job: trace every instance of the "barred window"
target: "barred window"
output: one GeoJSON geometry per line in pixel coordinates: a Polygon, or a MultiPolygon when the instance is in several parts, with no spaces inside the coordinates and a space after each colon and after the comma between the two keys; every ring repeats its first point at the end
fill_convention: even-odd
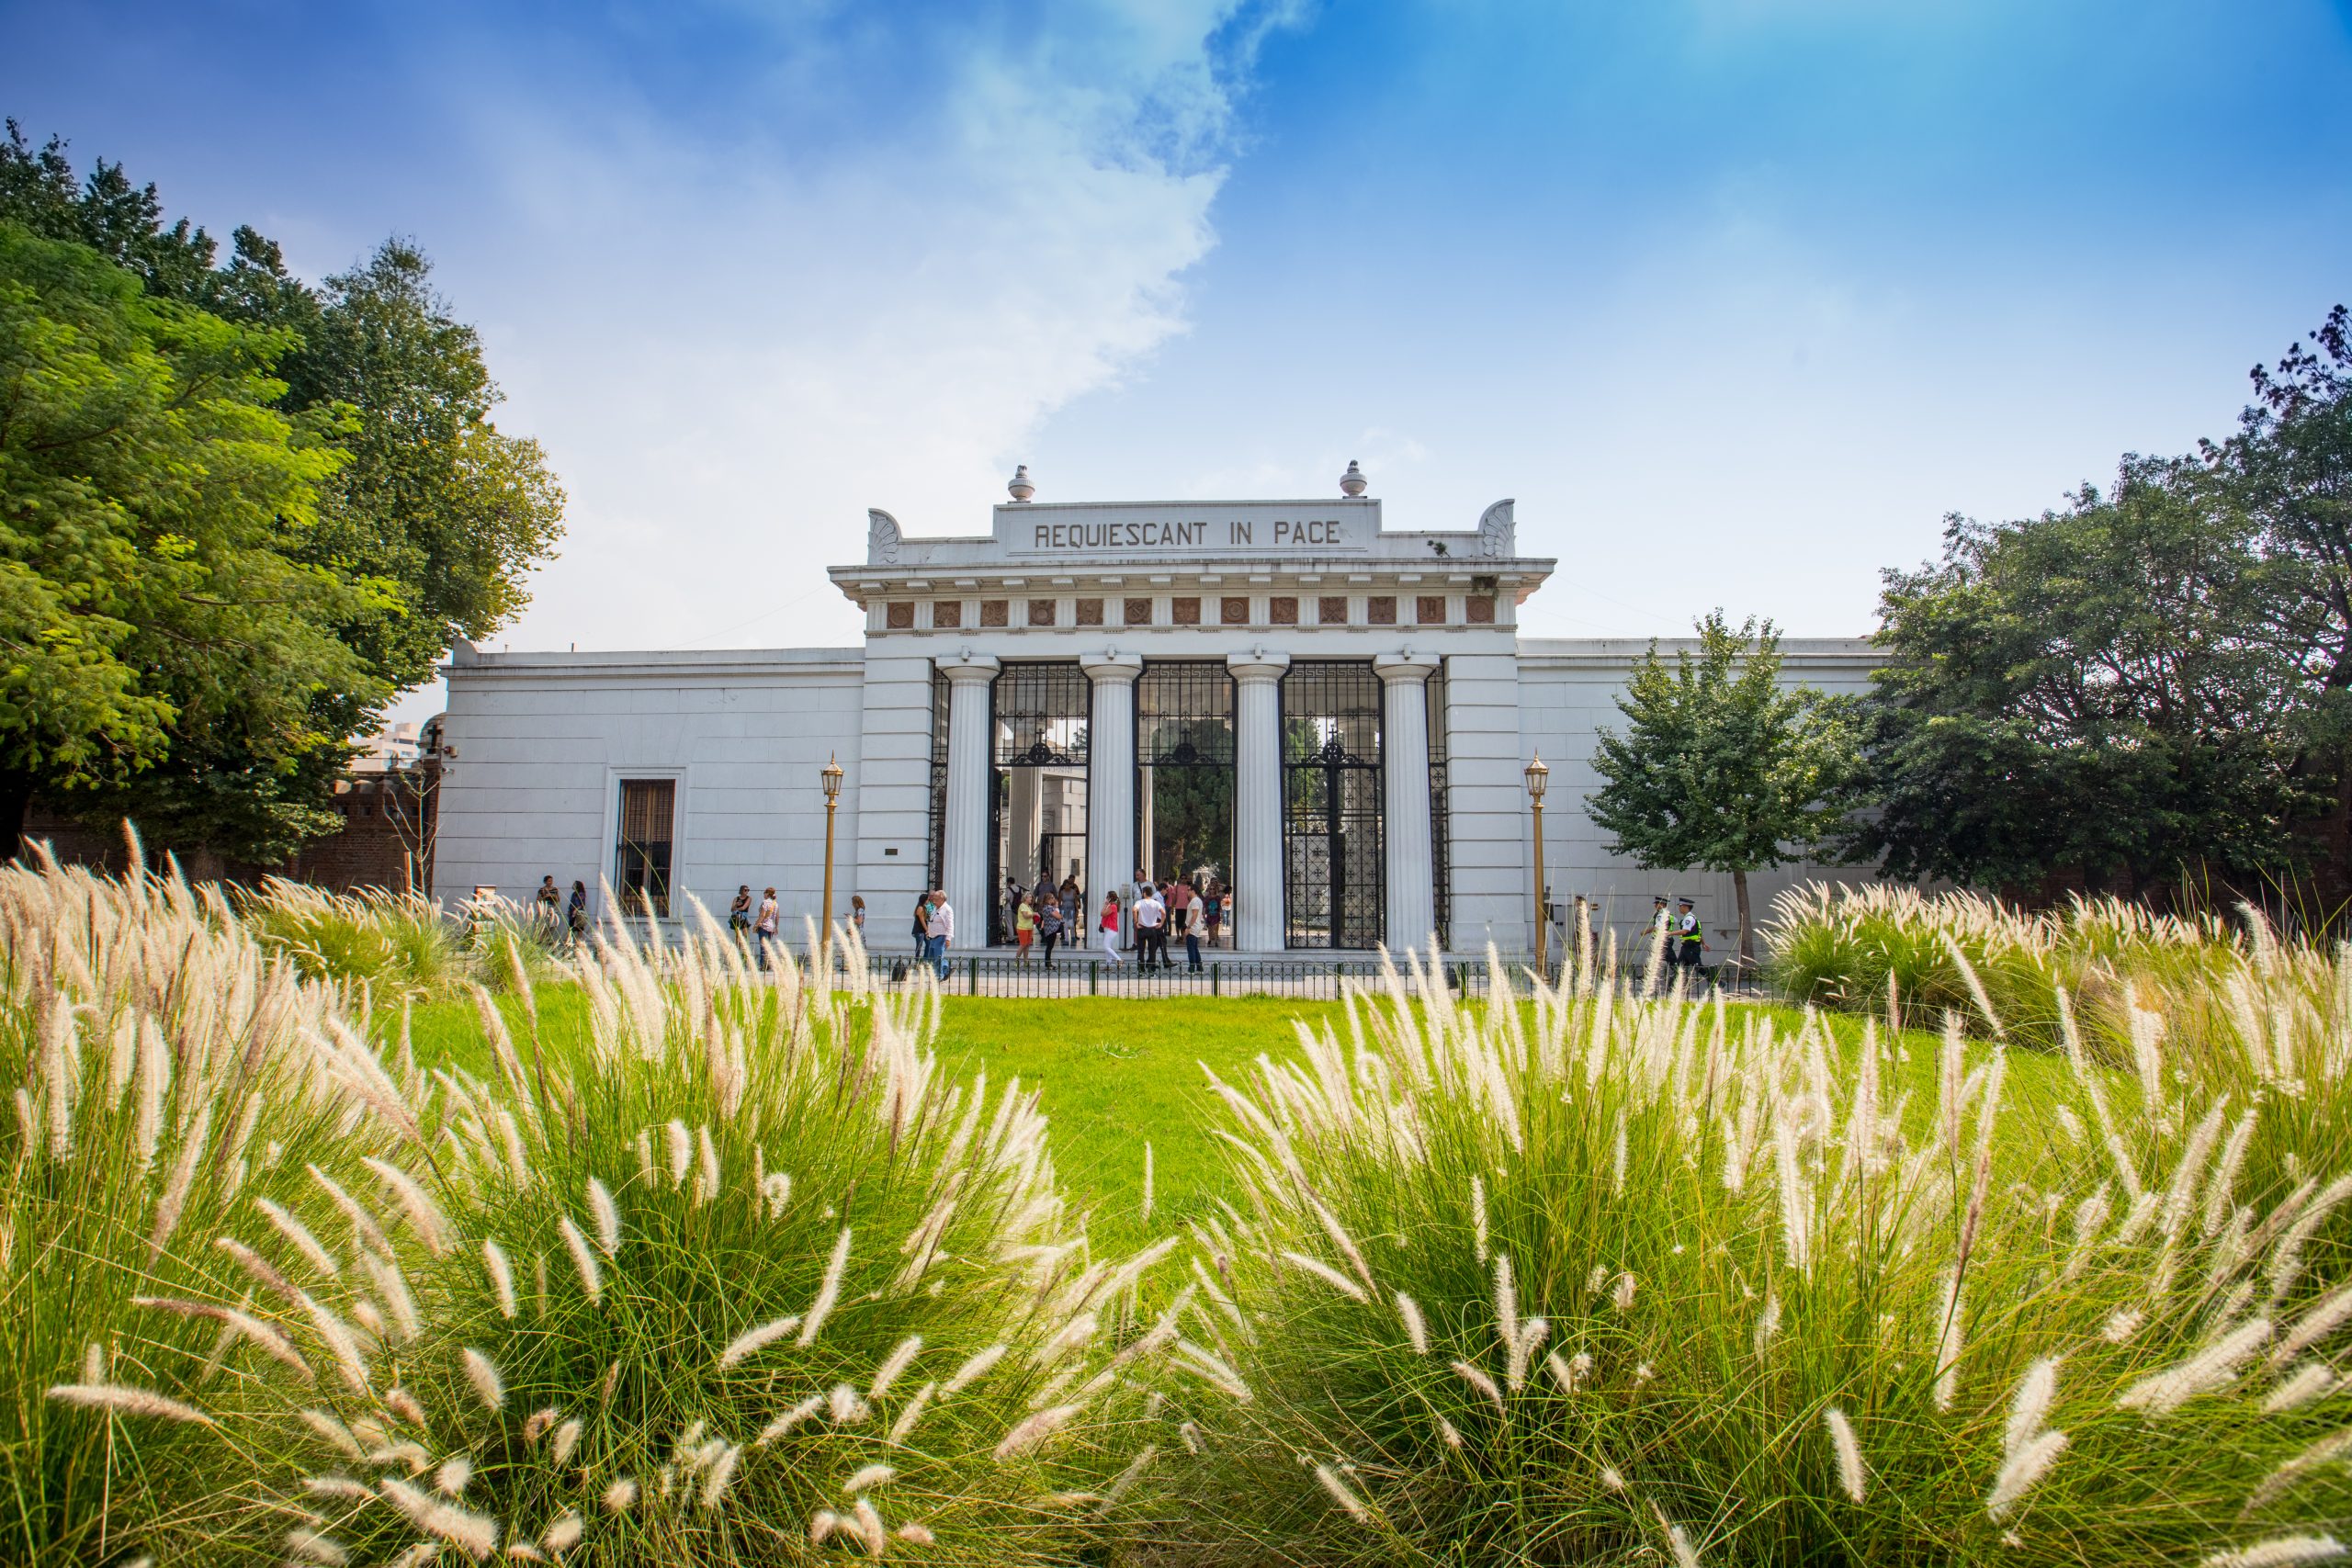
{"type": "Polygon", "coordinates": [[[670,906],[676,780],[621,780],[615,882],[625,913],[645,913],[667,919],[670,906]]]}

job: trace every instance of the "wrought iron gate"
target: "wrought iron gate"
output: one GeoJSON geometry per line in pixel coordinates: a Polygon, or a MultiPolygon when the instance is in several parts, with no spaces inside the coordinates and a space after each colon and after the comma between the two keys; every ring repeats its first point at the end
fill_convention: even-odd
{"type": "Polygon", "coordinates": [[[991,685],[990,942],[1000,944],[1012,941],[1011,883],[1029,889],[1043,877],[1057,885],[1069,874],[1085,886],[1086,776],[1090,754],[1091,683],[1078,662],[1006,663],[991,685]]]}
{"type": "Polygon", "coordinates": [[[1137,840],[1139,859],[1155,877],[1231,882],[1235,790],[1234,682],[1222,660],[1148,660],[1136,683],[1137,840]]]}
{"type": "Polygon", "coordinates": [[[1385,899],[1382,766],[1382,683],[1368,661],[1295,661],[1282,679],[1285,887],[1288,945],[1295,948],[1371,948],[1383,940],[1385,899]]]}

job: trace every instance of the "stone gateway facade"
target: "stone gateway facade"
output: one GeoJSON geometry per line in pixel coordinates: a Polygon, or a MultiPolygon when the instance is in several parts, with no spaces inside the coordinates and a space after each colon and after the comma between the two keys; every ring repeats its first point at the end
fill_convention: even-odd
{"type": "MultiPolygon", "coordinates": [[[[826,761],[845,770],[836,824],[836,918],[864,897],[870,947],[902,950],[922,890],[944,886],[956,912],[959,950],[1001,941],[1007,885],[1077,884],[1086,941],[1107,892],[1131,901],[1138,874],[1219,884],[1231,894],[1228,942],[1244,953],[1442,946],[1457,953],[1532,948],[1534,858],[1523,767],[1537,753],[1552,767],[1544,817],[1550,901],[1565,914],[1578,897],[1627,935],[1645,925],[1652,894],[1690,895],[1713,931],[1734,921],[1727,875],[1650,874],[1613,854],[1584,812],[1597,728],[1621,722],[1611,702],[1647,642],[1524,638],[1517,610],[1561,563],[1519,554],[1512,502],[1497,502],[1466,530],[1391,531],[1352,464],[1339,500],[1038,503],[1023,469],[982,536],[909,538],[886,512],[870,513],[866,560],[829,573],[866,618],[862,649],[489,655],[461,645],[449,667],[435,871],[445,898],[485,888],[525,898],[546,874],[679,916],[690,897],[721,915],[739,886],[775,887],[794,935],[822,901],[826,761]]],[[[1865,640],[1786,640],[1785,678],[1827,690],[1860,689],[1872,662],[1865,640]]],[[[1750,878],[1759,903],[1815,869],[1792,868],[1750,878]]]]}

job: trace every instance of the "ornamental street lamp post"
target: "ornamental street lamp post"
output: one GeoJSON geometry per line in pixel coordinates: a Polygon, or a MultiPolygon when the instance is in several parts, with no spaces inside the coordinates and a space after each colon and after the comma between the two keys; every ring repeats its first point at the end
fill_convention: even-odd
{"type": "Polygon", "coordinates": [[[820,913],[822,934],[820,950],[824,986],[829,992],[832,983],[831,958],[834,893],[835,816],[844,773],[835,756],[829,756],[829,761],[820,773],[827,814],[822,904],[820,913]]]}
{"type": "Polygon", "coordinates": [[[1548,978],[1547,948],[1547,919],[1543,821],[1544,795],[1548,784],[1549,770],[1537,754],[1523,772],[1532,813],[1535,917],[1535,951],[1538,971],[1548,978]]]}

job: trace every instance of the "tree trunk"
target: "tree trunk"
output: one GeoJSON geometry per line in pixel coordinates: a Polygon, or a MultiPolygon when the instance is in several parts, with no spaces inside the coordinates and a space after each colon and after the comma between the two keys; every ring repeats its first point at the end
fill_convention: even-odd
{"type": "Polygon", "coordinates": [[[1744,869],[1732,872],[1736,906],[1738,927],[1738,960],[1736,973],[1744,981],[1754,967],[1753,931],[1747,874],[1744,869]]]}
{"type": "Polygon", "coordinates": [[[22,850],[24,823],[34,788],[34,778],[29,773],[0,770],[0,864],[15,860],[22,850]]]}

